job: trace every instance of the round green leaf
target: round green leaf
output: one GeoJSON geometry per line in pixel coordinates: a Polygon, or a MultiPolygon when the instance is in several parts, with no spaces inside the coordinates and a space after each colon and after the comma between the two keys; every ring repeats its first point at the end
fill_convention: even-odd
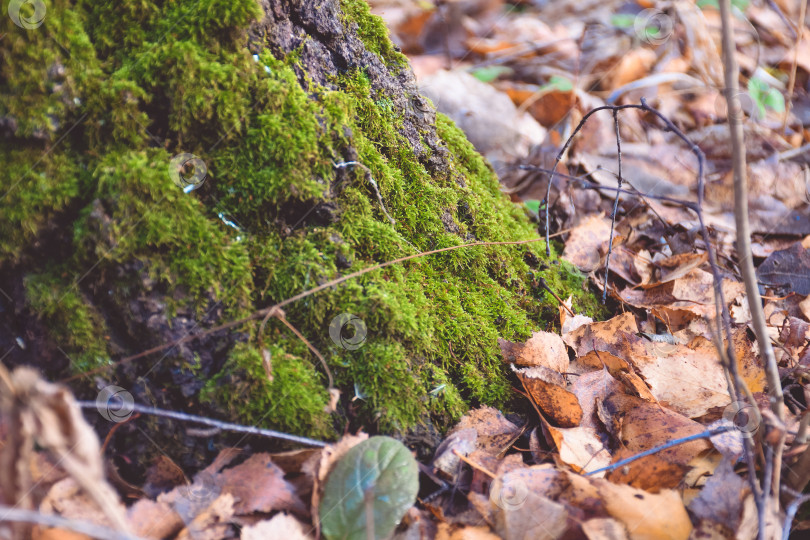
{"type": "Polygon", "coordinates": [[[350,449],[329,474],[319,509],[323,535],[328,539],[363,540],[368,539],[367,524],[373,519],[374,537],[380,539],[388,537],[410,507],[414,504],[418,490],[418,466],[410,451],[400,442],[390,437],[376,436],[362,442],[350,449]]]}

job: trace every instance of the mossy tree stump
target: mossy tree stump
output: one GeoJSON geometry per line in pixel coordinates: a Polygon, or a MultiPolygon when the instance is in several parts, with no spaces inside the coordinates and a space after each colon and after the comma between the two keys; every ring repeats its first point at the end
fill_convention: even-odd
{"type": "MultiPolygon", "coordinates": [[[[496,175],[456,127],[419,96],[406,59],[390,44],[383,24],[361,0],[199,0],[110,2],[49,0],[41,26],[23,29],[9,17],[0,17],[0,117],[3,225],[0,229],[2,351],[12,350],[3,362],[35,364],[56,378],[114,364],[114,360],[244,315],[345,274],[406,255],[469,242],[524,240],[538,235],[521,210],[500,193],[496,175]],[[169,174],[173,158],[183,153],[197,155],[208,175],[195,191],[181,190],[169,174]]],[[[592,313],[598,306],[574,270],[545,256],[543,243],[523,246],[474,247],[429,256],[371,273],[288,306],[287,319],[323,353],[343,393],[337,415],[323,412],[329,398],[324,374],[303,343],[277,321],[269,324],[264,340],[272,359],[272,381],[265,374],[254,323],[192,341],[163,353],[102,371],[102,381],[128,389],[138,402],[187,411],[196,403],[234,419],[317,437],[334,438],[348,422],[387,432],[406,431],[420,425],[447,426],[474,402],[504,406],[512,395],[497,345],[498,336],[517,341],[552,320],[558,309],[534,279],[541,275],[560,296],[574,295],[575,309],[592,313]],[[368,331],[363,347],[340,348],[329,336],[330,321],[343,312],[362,318],[368,331]]],[[[98,379],[74,384],[78,392],[93,398],[98,379]]]]}

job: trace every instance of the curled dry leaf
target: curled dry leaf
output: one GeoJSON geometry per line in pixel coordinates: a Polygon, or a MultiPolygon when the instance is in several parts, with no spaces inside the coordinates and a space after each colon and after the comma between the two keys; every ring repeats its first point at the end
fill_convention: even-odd
{"type": "Polygon", "coordinates": [[[613,342],[613,337],[617,331],[622,330],[629,333],[637,333],[638,329],[635,317],[631,313],[627,312],[617,316],[607,321],[596,322],[580,326],[570,333],[563,335],[563,339],[566,344],[573,349],[578,357],[583,357],[589,352],[593,350],[593,342],[598,339],[606,343],[613,342]]]}
{"type": "Polygon", "coordinates": [[[576,378],[572,386],[571,391],[577,398],[583,412],[582,420],[580,426],[597,429],[604,429],[598,418],[597,411],[597,402],[602,400],[609,395],[615,392],[622,392],[624,387],[615,379],[610,374],[607,370],[598,370],[583,374],[576,378]]]}
{"type": "Polygon", "coordinates": [[[0,477],[5,500],[25,509],[33,509],[30,463],[36,445],[49,452],[101,510],[112,526],[121,531],[127,532],[129,528],[124,511],[115,492],[105,480],[104,476],[100,445],[95,433],[85,420],[74,398],[68,389],[42,380],[36,371],[27,367],[19,367],[10,375],[0,363],[0,413],[5,424],[9,426],[4,445],[0,449],[0,477]]]}
{"type": "Polygon", "coordinates": [[[654,262],[659,271],[659,275],[658,280],[643,287],[644,288],[649,288],[681,278],[708,261],[708,254],[704,252],[702,253],[684,253],[676,255],[654,262]]]}
{"type": "Polygon", "coordinates": [[[521,366],[540,366],[551,369],[559,373],[566,373],[569,364],[569,360],[565,344],[559,335],[552,333],[539,331],[541,332],[533,332],[532,336],[523,344],[513,342],[503,339],[497,340],[505,360],[521,366]]]}
{"type": "Polygon", "coordinates": [[[575,395],[565,388],[565,379],[560,373],[541,366],[520,369],[512,367],[534,402],[547,418],[553,423],[562,427],[574,427],[579,425],[582,419],[582,409],[575,395]]]}
{"type": "Polygon", "coordinates": [[[567,308],[560,306],[559,308],[560,316],[561,334],[564,336],[572,332],[582,326],[593,322],[592,318],[584,315],[578,314],[571,316],[568,310],[572,308],[572,297],[570,296],[564,303],[567,308]]]}
{"type": "Polygon", "coordinates": [[[544,433],[557,449],[561,460],[576,471],[585,473],[595,471],[609,465],[611,461],[611,456],[595,428],[579,426],[579,427],[565,429],[544,425],[544,433]]]}
{"type": "Polygon", "coordinates": [[[461,459],[459,455],[466,456],[470,455],[475,450],[478,436],[476,430],[471,428],[454,430],[439,446],[436,450],[433,462],[433,467],[454,482],[460,470],[460,465],[461,459]]]}

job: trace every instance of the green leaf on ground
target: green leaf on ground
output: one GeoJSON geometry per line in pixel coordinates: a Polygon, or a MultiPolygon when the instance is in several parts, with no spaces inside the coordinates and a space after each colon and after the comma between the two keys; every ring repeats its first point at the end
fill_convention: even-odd
{"type": "Polygon", "coordinates": [[[417,464],[410,451],[400,442],[390,437],[376,436],[362,442],[350,449],[329,474],[319,510],[323,534],[327,539],[364,540],[370,537],[367,525],[373,522],[373,537],[380,539],[388,537],[409,508],[414,504],[418,490],[418,471],[417,464]]]}

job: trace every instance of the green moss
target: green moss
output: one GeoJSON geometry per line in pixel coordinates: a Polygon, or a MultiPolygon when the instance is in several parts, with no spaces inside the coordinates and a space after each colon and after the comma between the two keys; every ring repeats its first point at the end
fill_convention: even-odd
{"type": "Polygon", "coordinates": [[[368,3],[364,0],[339,0],[344,14],[344,25],[357,24],[357,32],[367,49],[381,57],[390,67],[404,67],[408,65],[408,58],[397,50],[389,38],[389,32],[382,18],[371,14],[368,3]]]}
{"type": "Polygon", "coordinates": [[[228,361],[222,373],[213,379],[203,392],[202,398],[220,403],[242,421],[252,425],[281,425],[297,433],[305,433],[315,437],[329,437],[333,435],[329,414],[325,411],[329,401],[328,394],[313,367],[308,361],[287,352],[276,344],[267,348],[271,361],[271,378],[263,367],[261,350],[246,344],[238,344],[230,353],[228,361]]]}
{"type": "Polygon", "coordinates": [[[109,364],[109,358],[105,336],[106,329],[102,317],[82,296],[72,284],[67,282],[55,271],[38,274],[31,274],[24,281],[27,296],[30,306],[38,315],[54,337],[59,340],[59,347],[71,362],[71,369],[79,373],[109,364]]]}
{"type": "MultiPolygon", "coordinates": [[[[450,120],[440,115],[435,126],[451,160],[449,171],[429,174],[400,132],[404,114],[389,96],[377,94],[363,70],[349,71],[334,79],[334,90],[299,84],[295,53],[279,59],[264,50],[256,62],[244,47],[246,24],[258,13],[254,1],[50,3],[46,22],[35,35],[1,21],[0,56],[16,69],[0,81],[0,112],[16,117],[28,108],[39,112],[21,121],[15,135],[23,139],[57,117],[47,152],[32,144],[0,152],[0,168],[14,173],[4,179],[13,227],[0,233],[0,251],[25,267],[29,307],[45,319],[55,341],[66,346],[82,370],[106,355],[105,328],[88,284],[101,280],[111,296],[107,307],[120,314],[130,313],[129,300],[145,292],[162,295],[172,312],[182,309],[203,317],[215,305],[224,307],[223,318],[235,318],[336,278],[401,256],[477,241],[512,241],[536,238],[537,233],[519,208],[502,195],[494,172],[450,120]],[[201,188],[187,194],[171,182],[168,168],[173,155],[192,152],[205,162],[209,176],[201,188]],[[24,60],[53,59],[64,55],[72,100],[59,107],[39,81],[48,79],[46,64],[24,65],[24,60]],[[47,233],[60,236],[67,248],[29,266],[22,255],[30,243],[47,233]],[[57,36],[73,44],[88,68],[84,70],[48,40],[57,36]],[[338,164],[351,154],[369,170],[394,226],[387,218],[364,168],[338,164]],[[35,43],[50,51],[33,53],[19,43],[35,43]],[[25,104],[4,98],[29,90],[25,104]],[[56,217],[68,225],[46,230],[56,217]]],[[[321,438],[336,434],[349,416],[369,429],[397,432],[430,419],[442,428],[461,416],[469,404],[485,403],[506,408],[513,396],[496,339],[520,340],[556,318],[557,305],[535,281],[540,275],[560,297],[574,296],[574,309],[597,315],[599,307],[576,270],[545,255],[543,242],[527,245],[474,247],[433,255],[370,273],[287,306],[287,319],[324,355],[344,396],[336,417],[322,411],[328,400],[326,376],[305,345],[284,326],[271,322],[264,338],[273,360],[272,381],[267,377],[252,326],[250,343],[236,346],[202,395],[237,419],[321,438]],[[368,331],[363,347],[348,350],[333,341],[328,328],[341,312],[362,318],[368,331]]],[[[342,0],[346,25],[356,24],[365,46],[396,70],[406,62],[389,42],[384,25],[360,0],[342,0]]]]}

